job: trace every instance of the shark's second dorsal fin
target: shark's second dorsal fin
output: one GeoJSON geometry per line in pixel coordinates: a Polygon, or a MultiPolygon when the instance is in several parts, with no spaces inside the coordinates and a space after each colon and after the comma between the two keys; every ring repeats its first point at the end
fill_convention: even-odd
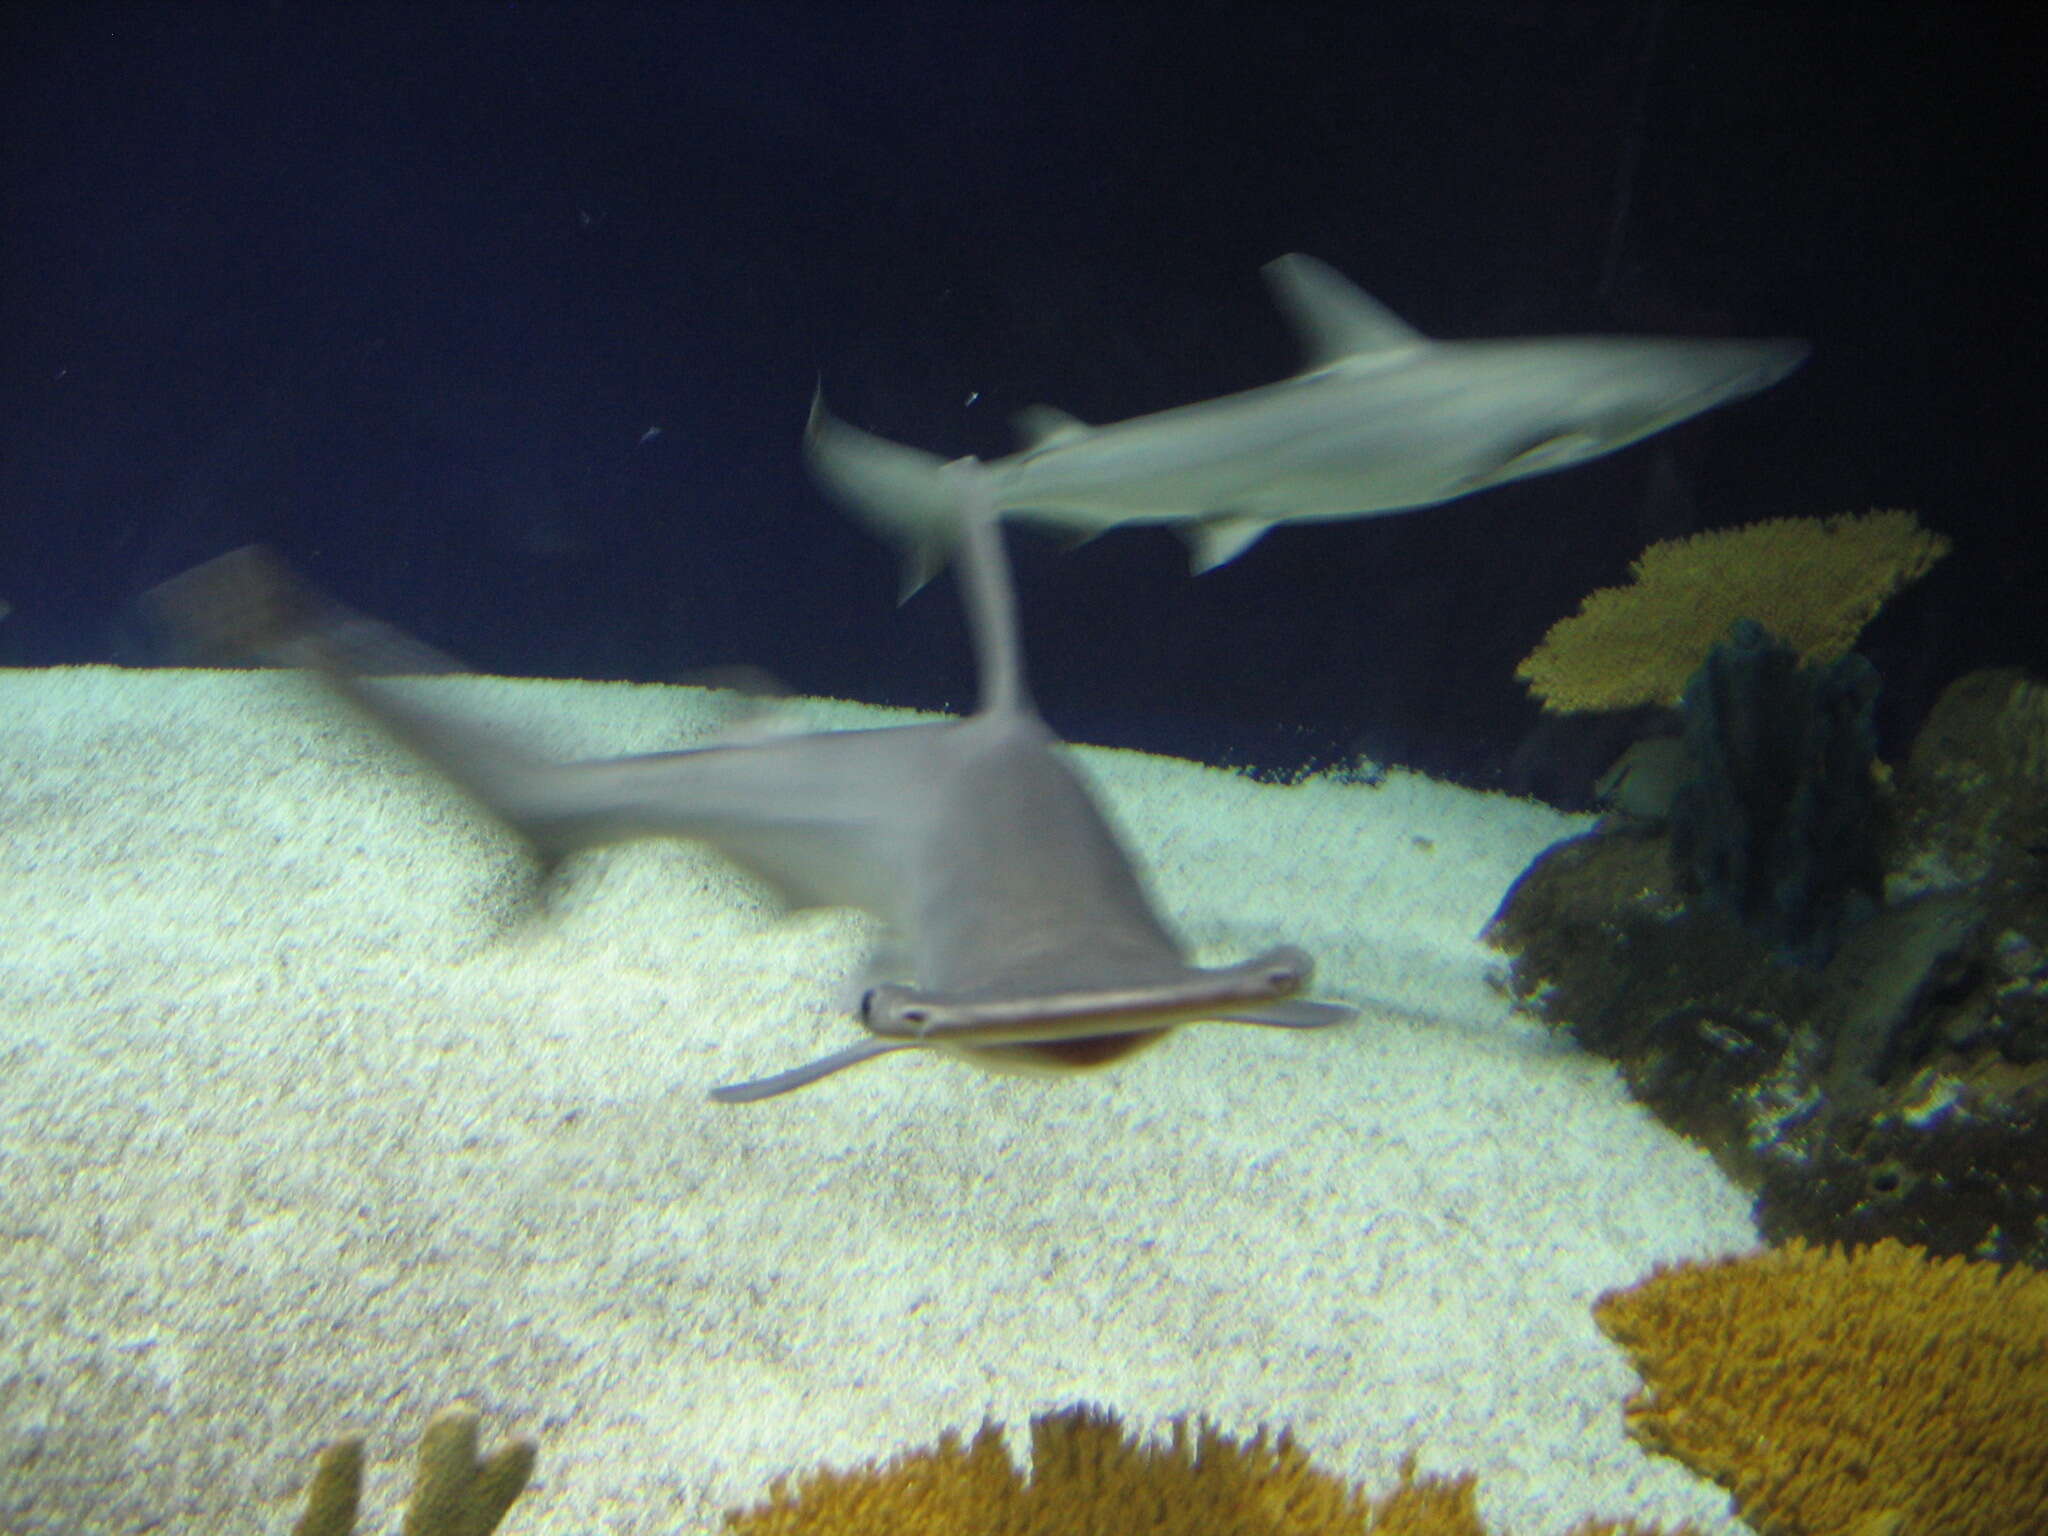
{"type": "Polygon", "coordinates": [[[1018,411],[1012,418],[1012,424],[1019,442],[1020,451],[1031,451],[1081,439],[1091,433],[1088,425],[1068,413],[1048,405],[1036,404],[1018,411]]]}
{"type": "Polygon", "coordinates": [[[975,651],[979,680],[977,714],[1036,713],[1025,679],[1013,578],[1003,541],[993,480],[985,464],[971,455],[944,465],[944,479],[958,499],[957,574],[975,651]]]}
{"type": "Polygon", "coordinates": [[[1395,360],[1429,344],[1429,339],[1325,263],[1302,253],[1288,253],[1266,264],[1262,271],[1277,305],[1302,344],[1307,370],[1349,359],[1395,360]]]}

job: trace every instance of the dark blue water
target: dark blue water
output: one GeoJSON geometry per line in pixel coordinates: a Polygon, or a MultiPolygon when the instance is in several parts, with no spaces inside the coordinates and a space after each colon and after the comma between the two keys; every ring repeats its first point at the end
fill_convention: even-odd
{"type": "Polygon", "coordinates": [[[1914,506],[1958,551],[1869,632],[1895,743],[1948,678],[1981,663],[2042,664],[2040,218],[2027,8],[1675,4],[994,5],[990,4],[14,6],[5,24],[0,115],[0,659],[25,664],[153,658],[131,606],[141,588],[240,541],[271,540],[335,592],[494,672],[659,679],[746,661],[802,690],[924,706],[967,702],[970,664],[950,590],[895,607],[894,560],[803,480],[795,447],[816,381],[852,421],[944,454],[1007,451],[1007,413],[1040,399],[1103,421],[1260,383],[1295,364],[1256,271],[1284,250],[1317,253],[1433,335],[1471,336],[1594,330],[1810,337],[1814,360],[1778,388],[1590,466],[1407,516],[1279,530],[1238,562],[1194,581],[1168,534],[1120,531],[1073,553],[1018,535],[1023,604],[1040,702],[1064,734],[1281,772],[1362,752],[1468,779],[1572,791],[1566,748],[1522,749],[1538,716],[1511,674],[1548,626],[1655,538],[1767,516],[1914,506]]]}

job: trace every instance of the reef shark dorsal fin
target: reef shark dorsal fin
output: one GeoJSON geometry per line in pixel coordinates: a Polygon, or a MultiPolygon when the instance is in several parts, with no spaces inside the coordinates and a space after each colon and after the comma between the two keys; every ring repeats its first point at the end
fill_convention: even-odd
{"type": "Polygon", "coordinates": [[[1274,300],[1303,348],[1305,370],[1323,367],[1339,361],[1382,358],[1392,363],[1430,344],[1429,339],[1324,262],[1301,253],[1290,253],[1267,263],[1262,272],[1274,300]]]}

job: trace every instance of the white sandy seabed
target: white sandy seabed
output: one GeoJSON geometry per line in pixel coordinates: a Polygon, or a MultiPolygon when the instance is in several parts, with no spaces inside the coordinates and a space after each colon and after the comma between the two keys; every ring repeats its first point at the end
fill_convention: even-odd
{"type": "MultiPolygon", "coordinates": [[[[1636,1378],[1588,1315],[1594,1295],[1667,1261],[1752,1247],[1744,1196],[1625,1096],[1613,1071],[1515,1018],[1487,978],[1503,961],[1475,938],[1509,884],[1542,847],[1584,825],[1538,806],[1399,775],[1275,788],[1179,761],[1101,750],[1078,754],[1150,870],[1161,907],[1205,963],[1292,941],[1319,958],[1318,995],[1362,1004],[1357,1024],[1325,1033],[1195,1027],[1125,1065],[1071,1079],[998,1078],[923,1052],[880,1060],[782,1100],[721,1108],[704,1091],[851,1043],[850,1003],[870,933],[851,913],[778,914],[713,854],[671,841],[582,856],[537,906],[524,853],[441,784],[288,675],[85,669],[0,673],[0,1525],[11,1536],[90,1536],[162,1526],[187,1536],[289,1531],[317,1445],[346,1431],[369,1437],[365,1533],[391,1531],[419,1430],[433,1408],[461,1398],[484,1410],[486,1436],[535,1435],[541,1466],[507,1534],[707,1532],[787,1470],[860,1461],[1084,1399],[1142,1429],[1198,1412],[1233,1434],[1285,1423],[1322,1467],[1382,1491],[1407,1451],[1427,1470],[1480,1472],[1481,1513],[1498,1530],[1536,1536],[1597,1512],[1735,1532],[1723,1493],[1626,1439],[1620,1409],[1636,1378]]],[[[429,684],[566,756],[669,749],[714,729],[717,700],[692,689],[458,678],[429,684]]],[[[813,724],[889,723],[894,715],[812,705],[813,724]]]]}

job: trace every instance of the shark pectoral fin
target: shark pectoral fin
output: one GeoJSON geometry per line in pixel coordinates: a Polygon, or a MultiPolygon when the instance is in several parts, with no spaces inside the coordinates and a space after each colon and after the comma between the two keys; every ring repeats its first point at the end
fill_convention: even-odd
{"type": "Polygon", "coordinates": [[[1345,1005],[1286,1000],[1216,1015],[1215,1022],[1234,1023],[1291,1029],[1311,1029],[1331,1027],[1354,1021],[1359,1010],[1345,1005]]]}
{"type": "Polygon", "coordinates": [[[1301,343],[1309,369],[1341,361],[1384,356],[1391,359],[1430,345],[1429,339],[1319,259],[1292,252],[1267,263],[1262,270],[1272,296],[1301,343]]]}
{"type": "Polygon", "coordinates": [[[1585,458],[1597,456],[1598,451],[1587,446],[1591,440],[1585,433],[1563,431],[1537,437],[1498,457],[1477,458],[1469,470],[1448,484],[1440,499],[1450,501],[1483,490],[1567,467],[1585,458]]]}
{"type": "Polygon", "coordinates": [[[617,826],[601,796],[594,802],[580,787],[601,766],[549,764],[491,726],[443,709],[405,684],[381,681],[390,675],[453,671],[456,663],[398,630],[342,605],[302,582],[277,556],[256,545],[226,553],[153,589],[145,601],[170,632],[205,652],[311,670],[333,692],[446,777],[528,842],[548,869],[570,852],[614,838],[617,826]]]}
{"type": "Polygon", "coordinates": [[[1546,436],[1528,444],[1484,478],[1487,484],[1528,477],[1564,468],[1601,455],[1617,445],[1610,439],[1585,430],[1567,430],[1546,436]]]}
{"type": "Polygon", "coordinates": [[[163,582],[144,595],[145,607],[189,660],[203,664],[261,664],[348,672],[361,676],[417,676],[465,672],[464,664],[395,628],[338,603],[304,582],[281,557],[264,545],[241,546],[163,582]]]}
{"type": "Polygon", "coordinates": [[[746,1103],[781,1095],[809,1085],[825,1077],[883,1054],[916,1047],[916,1042],[871,1040],[855,1045],[805,1064],[768,1076],[714,1088],[708,1096],[721,1103],[746,1103]]]}
{"type": "Polygon", "coordinates": [[[1191,573],[1201,574],[1233,559],[1244,552],[1273,526],[1274,519],[1254,514],[1213,514],[1185,524],[1177,529],[1188,546],[1191,573]]]}
{"type": "Polygon", "coordinates": [[[1074,416],[1049,405],[1035,404],[1013,414],[1012,423],[1019,442],[1020,451],[1029,451],[1077,441],[1089,435],[1093,429],[1074,416]]]}

